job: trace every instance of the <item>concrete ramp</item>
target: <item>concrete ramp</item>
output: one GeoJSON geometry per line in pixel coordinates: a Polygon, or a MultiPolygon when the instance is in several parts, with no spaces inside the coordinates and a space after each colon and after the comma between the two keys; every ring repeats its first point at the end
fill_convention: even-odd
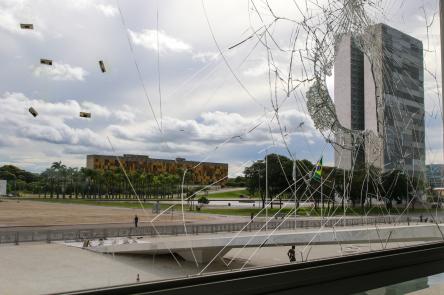
{"type": "Polygon", "coordinates": [[[223,249],[219,256],[225,255],[232,248],[253,247],[288,246],[292,245],[321,244],[338,244],[377,243],[419,241],[427,241],[442,240],[444,228],[440,225],[422,224],[418,225],[409,225],[376,227],[344,228],[335,230],[331,228],[319,230],[310,230],[276,231],[272,234],[268,232],[248,233],[233,233],[193,236],[156,237],[158,238],[145,237],[120,244],[112,241],[107,241],[107,244],[93,245],[87,249],[101,253],[130,254],[167,254],[171,252],[178,254],[187,260],[194,261],[190,251],[192,247],[199,263],[204,263],[210,260],[223,249]]]}

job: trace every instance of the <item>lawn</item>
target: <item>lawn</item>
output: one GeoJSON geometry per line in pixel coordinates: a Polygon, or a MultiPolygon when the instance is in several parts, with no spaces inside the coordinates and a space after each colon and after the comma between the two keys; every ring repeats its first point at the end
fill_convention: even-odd
{"type": "MultiPolygon", "coordinates": [[[[208,194],[208,196],[202,193],[194,197],[197,199],[202,195],[203,195],[207,196],[210,200],[213,199],[239,199],[241,195],[250,196],[249,192],[245,189],[238,189],[240,190],[224,192],[212,193],[208,194]]],[[[40,199],[37,195],[27,194],[23,194],[22,196],[23,198],[40,199]]],[[[81,201],[83,200],[75,199],[62,199],[58,198],[60,199],[51,199],[54,200],[64,200],[62,201],[70,200],[77,201],[81,201]]],[[[174,197],[176,200],[180,200],[180,195],[174,197]]],[[[92,202],[92,200],[84,200],[87,202],[92,202]]]]}
{"type": "MultiPolygon", "coordinates": [[[[102,201],[78,199],[31,199],[37,201],[59,203],[67,203],[89,205],[115,207],[119,207],[139,209],[141,208],[140,204],[136,201],[131,202],[125,201],[102,201]]],[[[193,212],[199,213],[242,216],[250,216],[253,212],[255,215],[262,209],[258,208],[209,208],[204,206],[201,210],[193,212]]],[[[390,214],[388,210],[382,207],[362,208],[358,207],[354,208],[347,207],[345,211],[347,216],[378,215],[385,215],[390,214]]],[[[300,207],[297,212],[298,216],[321,216],[321,209],[319,208],[316,210],[310,207],[300,207]]],[[[330,208],[330,211],[324,207],[323,216],[340,216],[345,213],[341,207],[334,209],[330,208]]],[[[435,212],[436,209],[429,209],[417,208],[416,210],[409,209],[409,213],[423,213],[426,218],[430,212],[435,212]]],[[[268,216],[272,216],[279,211],[279,206],[275,205],[273,209],[269,208],[268,211],[268,216]]],[[[392,209],[390,213],[394,215],[405,213],[403,208],[392,209]]],[[[287,207],[289,208],[284,208],[279,212],[282,214],[288,214],[289,212],[293,212],[293,208],[287,207]]],[[[151,209],[154,204],[141,202],[146,209],[151,209]]],[[[242,191],[238,191],[234,192],[229,192],[232,197],[232,199],[236,192],[238,197],[242,191]]],[[[172,205],[166,204],[161,204],[161,209],[165,209],[172,205]]],[[[263,210],[259,216],[266,216],[265,210],[263,210]]],[[[175,210],[179,210],[179,204],[177,204],[175,210]]],[[[442,211],[444,209],[439,209],[438,211],[442,211]]]]}
{"type": "MultiPolygon", "coordinates": [[[[255,216],[261,209],[257,208],[232,208],[234,209],[226,208],[202,208],[199,212],[203,213],[212,214],[228,215],[245,216],[250,216],[253,212],[255,216]]],[[[300,216],[320,216],[321,214],[320,208],[316,211],[309,208],[301,208],[296,212],[300,216]],[[309,211],[311,215],[306,215],[309,211]]],[[[290,208],[284,208],[279,211],[279,208],[274,207],[273,209],[269,208],[268,211],[268,216],[272,216],[277,213],[286,214],[290,212],[295,212],[290,208]]],[[[266,211],[265,209],[261,212],[260,216],[266,216],[266,211]]],[[[339,215],[342,214],[342,210],[338,209],[335,215],[339,215]]],[[[351,212],[347,212],[347,215],[359,215],[350,211],[351,212]]],[[[327,211],[325,211],[325,215],[327,215],[327,211]]]]}
{"type": "MultiPolygon", "coordinates": [[[[96,206],[117,207],[132,208],[137,209],[141,208],[141,205],[136,201],[132,202],[122,201],[123,202],[117,201],[98,201],[94,200],[74,199],[32,199],[33,201],[37,201],[57,203],[68,203],[72,204],[91,205],[96,206]]],[[[147,203],[142,202],[144,208],[152,208],[153,204],[147,203]]],[[[161,204],[161,208],[166,208],[169,206],[166,204],[161,204]]]]}
{"type": "Polygon", "coordinates": [[[208,194],[208,199],[236,199],[240,198],[240,195],[248,196],[250,195],[248,191],[245,189],[240,189],[242,190],[233,191],[208,194]]]}
{"type": "MultiPolygon", "coordinates": [[[[345,208],[345,215],[350,216],[361,216],[363,215],[374,216],[389,215],[387,214],[397,215],[402,213],[406,214],[403,209],[393,209],[389,212],[387,209],[379,207],[370,208],[345,208]]],[[[253,212],[255,215],[262,209],[258,208],[204,208],[197,212],[212,214],[244,216],[250,216],[253,212]]],[[[321,216],[321,208],[315,209],[309,207],[300,207],[297,212],[297,216],[321,216]]],[[[274,209],[268,208],[268,216],[272,216],[278,212],[285,215],[291,212],[294,214],[293,208],[284,208],[279,211],[279,206],[274,206],[274,209]]],[[[341,208],[330,209],[324,208],[323,213],[324,216],[340,216],[344,214],[344,210],[341,208]]],[[[424,213],[424,216],[427,217],[428,212],[434,212],[434,210],[420,209],[410,209],[408,213],[424,213]]],[[[261,212],[260,216],[266,216],[265,209],[261,212]]]]}

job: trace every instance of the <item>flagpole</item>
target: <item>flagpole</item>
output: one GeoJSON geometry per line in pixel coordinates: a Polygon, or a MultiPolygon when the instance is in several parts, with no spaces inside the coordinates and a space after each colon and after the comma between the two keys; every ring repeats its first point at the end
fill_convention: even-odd
{"type": "Polygon", "coordinates": [[[265,206],[266,212],[266,220],[265,227],[267,232],[268,228],[268,149],[267,149],[265,161],[266,167],[265,166],[266,172],[266,192],[266,208],[265,206]]]}
{"type": "Polygon", "coordinates": [[[322,173],[320,178],[321,184],[321,218],[324,219],[323,214],[323,203],[324,205],[323,198],[323,186],[322,177],[322,173]]]}
{"type": "Polygon", "coordinates": [[[345,216],[345,194],[346,196],[345,191],[346,187],[345,185],[346,185],[345,168],[343,170],[343,190],[342,205],[343,209],[342,207],[344,218],[345,216]]]}
{"type": "Polygon", "coordinates": [[[296,187],[296,160],[293,160],[293,174],[294,190],[294,203],[295,209],[294,216],[295,220],[294,221],[294,227],[296,230],[296,226],[297,208],[297,204],[296,187]]]}

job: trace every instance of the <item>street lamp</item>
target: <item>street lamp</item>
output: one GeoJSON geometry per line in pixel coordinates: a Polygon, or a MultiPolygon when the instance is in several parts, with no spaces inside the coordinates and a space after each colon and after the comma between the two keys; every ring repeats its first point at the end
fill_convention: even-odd
{"type": "MultiPolygon", "coordinates": [[[[268,229],[268,198],[269,200],[268,191],[268,150],[273,147],[275,146],[273,145],[271,145],[260,151],[258,153],[265,152],[265,191],[266,197],[265,195],[266,203],[265,209],[266,213],[266,224],[265,222],[266,232],[268,229]]],[[[272,206],[272,201],[271,204],[272,206]]]]}

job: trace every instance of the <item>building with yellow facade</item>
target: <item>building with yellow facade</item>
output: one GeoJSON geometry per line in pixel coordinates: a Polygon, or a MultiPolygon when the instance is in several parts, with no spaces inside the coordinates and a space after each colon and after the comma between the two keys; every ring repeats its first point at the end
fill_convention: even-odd
{"type": "Polygon", "coordinates": [[[203,185],[215,183],[220,186],[224,186],[228,177],[228,164],[224,163],[218,163],[204,162],[200,163],[195,161],[188,161],[183,158],[176,158],[175,160],[159,159],[150,158],[150,156],[125,154],[123,156],[99,155],[87,155],[87,168],[98,171],[113,171],[121,169],[119,162],[123,165],[126,171],[130,173],[137,172],[143,172],[155,175],[163,173],[175,174],[182,173],[186,168],[194,184],[199,184],[203,185]]]}

